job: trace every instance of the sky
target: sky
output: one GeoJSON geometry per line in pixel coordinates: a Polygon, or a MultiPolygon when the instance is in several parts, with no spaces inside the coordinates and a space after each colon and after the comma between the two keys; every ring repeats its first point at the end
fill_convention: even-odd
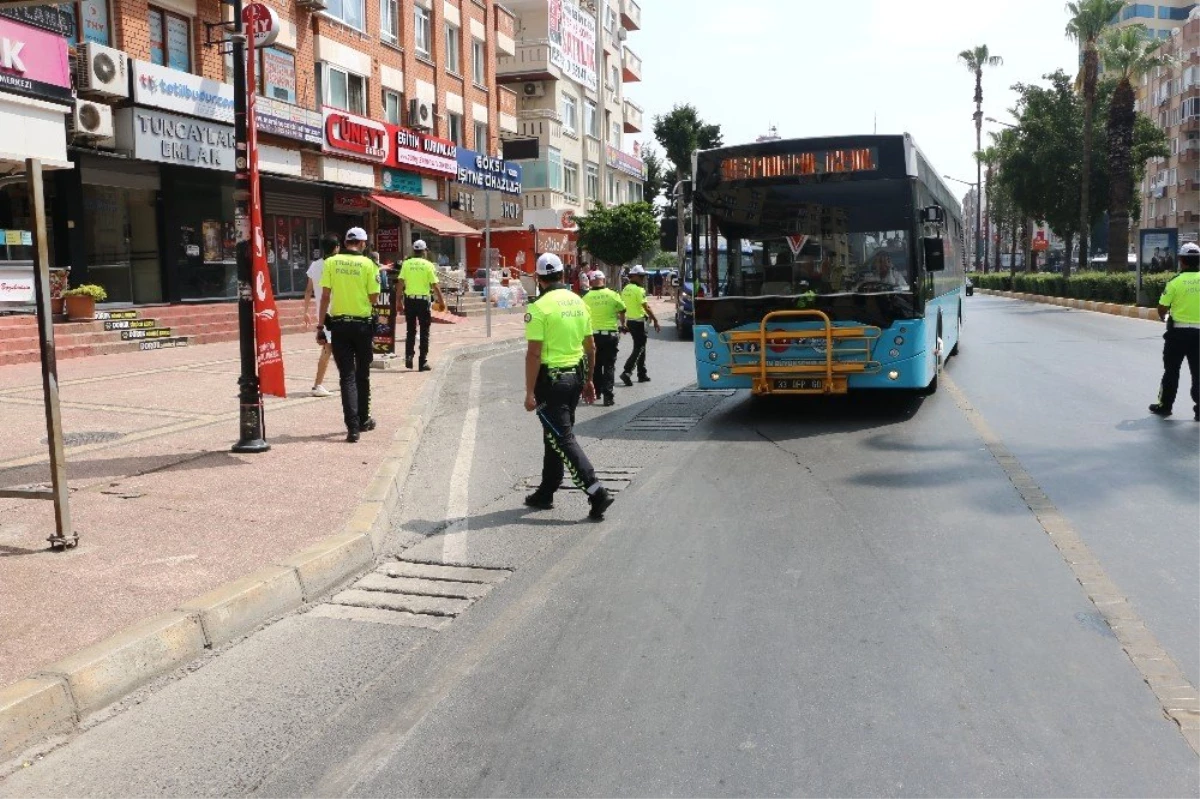
{"type": "MultiPolygon", "coordinates": [[[[1015,83],[1034,83],[1057,68],[1075,74],[1077,46],[1065,37],[1065,0],[735,0],[640,0],[643,29],[630,33],[626,43],[643,61],[642,82],[626,83],[627,96],[644,109],[644,131],[626,138],[654,145],[652,119],[680,103],[694,104],[703,120],[721,124],[725,145],[751,142],[774,124],[783,138],[866,133],[888,134],[909,132],[940,173],[971,182],[975,181],[974,76],[956,59],[959,52],[985,43],[1005,64],[984,71],[984,115],[1011,122],[1015,83]]],[[[984,144],[988,130],[999,131],[1003,127],[984,121],[984,144]]],[[[951,183],[960,199],[969,187],[951,183]]]]}

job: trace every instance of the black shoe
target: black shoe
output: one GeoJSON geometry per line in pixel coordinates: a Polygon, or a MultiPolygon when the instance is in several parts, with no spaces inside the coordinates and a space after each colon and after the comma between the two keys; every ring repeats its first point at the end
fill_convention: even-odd
{"type": "Polygon", "coordinates": [[[348,443],[357,443],[360,438],[360,434],[358,430],[350,430],[347,432],[346,441],[348,443]]]}
{"type": "Polygon", "coordinates": [[[637,380],[638,383],[644,383],[651,382],[651,378],[647,375],[640,375],[637,380]]]}
{"type": "Polygon", "coordinates": [[[1153,414],[1166,418],[1172,415],[1172,409],[1159,403],[1156,403],[1149,406],[1149,411],[1153,414]]]}
{"type": "Polygon", "coordinates": [[[615,400],[612,394],[605,394],[603,398],[603,406],[608,407],[615,405],[615,400]]]}
{"type": "Polygon", "coordinates": [[[368,432],[376,429],[377,424],[373,417],[368,417],[367,420],[360,422],[359,430],[363,432],[368,432]]]}
{"type": "Polygon", "coordinates": [[[622,382],[626,387],[631,387],[633,384],[631,377],[628,373],[623,373],[619,376],[622,382]]]}
{"type": "Polygon", "coordinates": [[[419,364],[419,371],[424,372],[431,371],[431,366],[427,362],[423,362],[419,364]]]}
{"type": "Polygon", "coordinates": [[[553,499],[552,495],[546,495],[535,491],[524,498],[524,505],[540,510],[548,510],[554,507],[553,499]]]}
{"type": "Polygon", "coordinates": [[[589,497],[589,503],[591,507],[587,518],[596,521],[603,520],[605,512],[614,502],[614,497],[604,488],[600,488],[597,492],[589,497]]]}
{"type": "Polygon", "coordinates": [[[413,369],[413,358],[409,357],[405,359],[405,364],[406,368],[410,370],[413,369]]]}

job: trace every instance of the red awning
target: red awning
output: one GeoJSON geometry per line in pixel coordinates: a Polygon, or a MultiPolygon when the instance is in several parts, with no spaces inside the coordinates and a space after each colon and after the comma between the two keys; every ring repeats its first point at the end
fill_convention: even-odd
{"type": "Polygon", "coordinates": [[[396,215],[426,229],[432,230],[443,236],[456,237],[471,237],[483,235],[478,231],[416,200],[378,195],[371,195],[369,199],[374,203],[396,215]]]}

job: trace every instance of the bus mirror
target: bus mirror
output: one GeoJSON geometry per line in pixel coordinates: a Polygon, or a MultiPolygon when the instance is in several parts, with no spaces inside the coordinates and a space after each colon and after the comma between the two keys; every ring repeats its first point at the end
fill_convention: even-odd
{"type": "Polygon", "coordinates": [[[943,239],[936,237],[926,237],[922,239],[924,252],[925,268],[927,272],[939,272],[945,270],[945,256],[943,239]]]}
{"type": "Polygon", "coordinates": [[[944,209],[936,205],[931,205],[922,209],[921,214],[921,218],[923,223],[939,225],[943,224],[945,219],[944,214],[944,209]]]}

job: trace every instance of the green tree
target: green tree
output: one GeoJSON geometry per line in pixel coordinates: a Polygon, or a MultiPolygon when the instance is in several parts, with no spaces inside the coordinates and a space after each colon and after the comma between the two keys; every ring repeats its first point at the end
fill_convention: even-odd
{"type": "Polygon", "coordinates": [[[642,157],[646,170],[646,174],[643,185],[643,199],[655,208],[656,213],[659,209],[655,202],[663,192],[665,178],[663,159],[652,146],[645,146],[642,151],[642,157]]]}
{"type": "MultiPolygon", "coordinates": [[[[691,155],[693,151],[718,147],[724,144],[719,124],[708,124],[701,119],[695,107],[689,104],[675,105],[667,115],[655,115],[653,129],[655,137],[664,151],[666,159],[674,168],[676,180],[691,173],[691,155]]],[[[663,186],[669,191],[673,186],[663,186]]]]}
{"type": "MultiPolygon", "coordinates": [[[[976,107],[974,118],[976,134],[976,152],[983,150],[981,141],[983,116],[982,107],[983,95],[982,82],[983,68],[998,66],[1003,63],[1003,59],[998,56],[991,55],[987,45],[981,45],[969,50],[965,50],[959,53],[958,58],[975,77],[975,87],[974,100],[976,107]]],[[[977,161],[976,187],[981,186],[981,163],[977,161]]],[[[977,266],[982,256],[977,252],[976,260],[977,266]]],[[[981,233],[977,230],[977,237],[981,233]]]]}
{"type": "Polygon", "coordinates": [[[1166,63],[1166,59],[1155,54],[1159,44],[1146,39],[1144,25],[1136,25],[1108,31],[1101,46],[1105,67],[1115,73],[1117,81],[1108,109],[1107,134],[1109,177],[1109,213],[1108,270],[1113,271],[1126,271],[1129,242],[1130,213],[1134,203],[1134,140],[1137,117],[1133,82],[1151,69],[1166,63]]]}
{"type": "MultiPolygon", "coordinates": [[[[1124,0],[1079,0],[1067,3],[1066,9],[1072,15],[1066,27],[1067,36],[1080,44],[1083,50],[1083,63],[1077,83],[1082,90],[1084,107],[1082,160],[1079,211],[1080,255],[1079,264],[1086,265],[1089,252],[1090,184],[1093,140],[1092,133],[1099,67],[1097,43],[1104,29],[1125,5],[1124,0]]],[[[1064,276],[1069,276],[1069,262],[1064,267],[1064,276]]]]}
{"type": "Polygon", "coordinates": [[[658,243],[658,225],[649,202],[639,202],[609,207],[603,206],[597,207],[584,216],[576,217],[579,247],[588,252],[603,263],[615,266],[631,262],[645,252],[654,249],[658,243]]]}

